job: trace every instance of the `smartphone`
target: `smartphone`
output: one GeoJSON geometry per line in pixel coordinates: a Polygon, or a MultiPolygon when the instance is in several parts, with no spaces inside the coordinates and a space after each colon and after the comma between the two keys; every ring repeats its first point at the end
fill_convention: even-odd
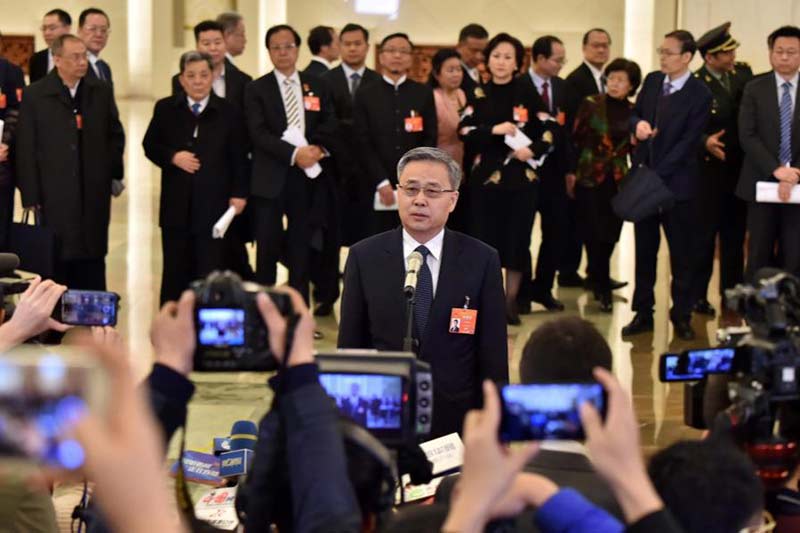
{"type": "Polygon", "coordinates": [[[113,292],[80,290],[68,290],[62,295],[59,321],[65,324],[83,326],[115,326],[117,322],[117,316],[119,305],[119,295],[113,292]]]}
{"type": "Polygon", "coordinates": [[[585,436],[578,409],[582,403],[589,402],[597,408],[604,420],[607,406],[606,393],[602,386],[594,381],[584,383],[546,383],[507,385],[501,389],[502,415],[500,430],[500,441],[505,442],[543,440],[583,440],[585,436]]]}
{"type": "Polygon", "coordinates": [[[713,349],[689,350],[679,354],[663,354],[660,359],[659,370],[659,379],[663,382],[699,381],[709,374],[726,374],[732,371],[736,348],[715,348],[713,349]]]}
{"type": "Polygon", "coordinates": [[[103,405],[107,392],[104,371],[87,357],[64,351],[57,353],[43,351],[39,348],[16,351],[12,354],[0,356],[0,458],[5,459],[23,459],[59,468],[72,469],[80,467],[84,461],[84,452],[81,445],[70,436],[71,427],[89,410],[96,410],[103,405]]]}

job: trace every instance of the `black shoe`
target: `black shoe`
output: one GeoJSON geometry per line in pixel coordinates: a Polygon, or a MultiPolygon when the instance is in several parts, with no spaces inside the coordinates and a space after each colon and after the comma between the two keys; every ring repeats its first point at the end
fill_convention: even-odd
{"type": "Polygon", "coordinates": [[[601,311],[605,313],[611,313],[613,310],[613,304],[612,295],[610,291],[604,291],[600,292],[596,292],[595,297],[599,302],[599,306],[601,311]]]}
{"type": "Polygon", "coordinates": [[[529,315],[531,312],[531,308],[530,301],[522,301],[518,299],[516,306],[517,313],[520,315],[529,315]]]}
{"type": "Polygon", "coordinates": [[[562,302],[555,298],[549,293],[544,294],[536,294],[531,297],[531,301],[539,304],[545,307],[549,311],[563,311],[565,307],[562,302]]]}
{"type": "Polygon", "coordinates": [[[513,326],[520,325],[521,321],[519,315],[516,304],[510,304],[506,303],[506,310],[507,324],[513,326]]]}
{"type": "Polygon", "coordinates": [[[329,303],[321,303],[317,304],[314,310],[313,315],[318,317],[322,317],[331,315],[333,311],[333,305],[329,303]]]}
{"type": "Polygon", "coordinates": [[[611,290],[617,290],[626,287],[629,283],[626,281],[622,281],[616,280],[612,278],[609,278],[609,283],[611,290]]]}
{"type": "Polygon", "coordinates": [[[699,301],[695,304],[693,308],[693,312],[711,317],[715,317],[716,313],[715,308],[706,300],[704,299],[699,301]]]}
{"type": "Polygon", "coordinates": [[[576,272],[572,272],[570,273],[560,274],[558,278],[558,283],[560,287],[584,287],[585,280],[576,272]]]}
{"type": "Polygon", "coordinates": [[[683,340],[693,340],[695,337],[695,333],[692,328],[689,321],[686,319],[679,320],[674,320],[673,323],[675,334],[677,337],[683,340]]]}
{"type": "Polygon", "coordinates": [[[647,332],[652,332],[654,328],[653,318],[652,314],[637,313],[632,321],[622,329],[622,336],[629,336],[647,332]]]}

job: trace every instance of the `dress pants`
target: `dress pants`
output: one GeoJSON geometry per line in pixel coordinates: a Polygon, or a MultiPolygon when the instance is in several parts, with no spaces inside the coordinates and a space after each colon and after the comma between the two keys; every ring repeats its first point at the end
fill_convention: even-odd
{"type": "Polygon", "coordinates": [[[86,259],[60,260],[56,268],[56,281],[74,290],[89,290],[106,291],[105,258],[93,258],[86,259]]]}
{"type": "Polygon", "coordinates": [[[567,206],[568,214],[567,226],[565,230],[566,243],[564,249],[563,257],[558,269],[559,272],[569,274],[577,272],[581,261],[583,249],[583,244],[577,224],[576,204],[575,200],[570,199],[567,206]]]}
{"type": "Polygon", "coordinates": [[[225,256],[228,244],[225,239],[214,239],[210,237],[210,232],[203,236],[192,233],[190,229],[178,228],[162,228],[163,271],[160,295],[161,306],[167,301],[174,301],[179,299],[183,291],[187,289],[192,282],[205,277],[214,270],[223,269],[226,263],[225,256]]]}
{"type": "Polygon", "coordinates": [[[14,196],[15,190],[14,185],[0,185],[0,252],[8,251],[9,243],[14,207],[14,196]]]}
{"type": "Polygon", "coordinates": [[[693,303],[692,298],[692,235],[696,225],[695,207],[691,201],[678,201],[670,211],[651,216],[635,224],[635,288],[632,307],[635,312],[645,314],[652,314],[655,305],[654,286],[656,281],[657,257],[660,241],[660,229],[663,225],[669,247],[670,262],[672,274],[671,286],[672,306],[669,316],[674,320],[689,320],[693,303]]]}
{"type": "Polygon", "coordinates": [[[794,275],[800,275],[800,239],[797,232],[800,227],[800,205],[788,204],[763,204],[750,201],[747,206],[747,228],[749,233],[748,258],[746,276],[747,280],[751,282],[755,280],[755,276],[759,269],[774,264],[774,257],[775,241],[779,243],[780,250],[778,267],[794,275]]]}
{"type": "Polygon", "coordinates": [[[254,272],[249,262],[249,258],[247,253],[246,242],[252,239],[249,237],[250,227],[250,221],[252,209],[246,207],[244,211],[235,218],[224,239],[227,247],[226,255],[226,263],[225,267],[236,273],[244,280],[254,280],[255,276],[254,272]]]}
{"type": "Polygon", "coordinates": [[[587,240],[585,244],[587,251],[587,273],[593,282],[594,291],[605,292],[611,291],[610,282],[610,261],[616,242],[605,242],[601,241],[587,240]]]}
{"type": "MultiPolygon", "coordinates": [[[[310,278],[313,285],[313,298],[316,304],[328,304],[333,305],[339,297],[340,291],[339,281],[340,265],[340,252],[342,229],[339,224],[340,218],[339,192],[334,184],[330,183],[320,184],[324,189],[318,192],[322,194],[326,203],[325,212],[326,223],[322,236],[322,246],[318,250],[312,246],[310,261],[310,278]]],[[[312,237],[312,243],[318,244],[312,237]]]]}
{"type": "Polygon", "coordinates": [[[530,289],[530,295],[537,296],[550,294],[553,288],[556,273],[562,262],[567,244],[567,230],[569,223],[569,215],[567,207],[567,198],[565,192],[548,190],[543,186],[538,208],[541,218],[541,229],[542,239],[539,250],[533,283],[530,289]]]}

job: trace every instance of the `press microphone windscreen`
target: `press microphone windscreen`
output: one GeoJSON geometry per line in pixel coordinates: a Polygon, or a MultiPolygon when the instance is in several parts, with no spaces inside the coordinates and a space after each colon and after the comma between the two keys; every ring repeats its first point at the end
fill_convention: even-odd
{"type": "Polygon", "coordinates": [[[245,449],[254,450],[258,435],[258,429],[255,423],[249,420],[239,420],[232,425],[230,437],[230,450],[245,449]]]}

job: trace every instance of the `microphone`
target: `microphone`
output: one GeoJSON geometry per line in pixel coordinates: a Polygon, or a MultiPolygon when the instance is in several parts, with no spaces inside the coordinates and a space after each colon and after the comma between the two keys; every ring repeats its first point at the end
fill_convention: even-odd
{"type": "Polygon", "coordinates": [[[415,292],[418,279],[418,274],[423,262],[423,255],[416,250],[409,255],[407,262],[407,269],[404,287],[404,292],[407,297],[413,297],[415,292]]]}
{"type": "Polygon", "coordinates": [[[258,428],[254,422],[247,420],[241,420],[234,423],[231,430],[231,434],[229,438],[230,450],[220,454],[220,476],[224,478],[234,478],[246,475],[252,465],[254,454],[254,450],[258,436],[258,428]]]}
{"type": "Polygon", "coordinates": [[[4,276],[13,273],[15,269],[19,266],[20,262],[19,258],[16,254],[10,253],[0,253],[0,276],[4,276]]]}

